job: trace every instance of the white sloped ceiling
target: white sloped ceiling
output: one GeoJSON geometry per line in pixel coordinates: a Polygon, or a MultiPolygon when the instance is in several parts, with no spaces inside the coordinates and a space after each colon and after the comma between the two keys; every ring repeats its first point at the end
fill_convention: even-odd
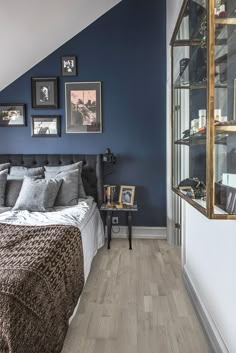
{"type": "Polygon", "coordinates": [[[55,50],[81,31],[122,0],[19,0],[0,0],[0,15],[1,19],[0,24],[0,91],[11,83],[55,50]]]}

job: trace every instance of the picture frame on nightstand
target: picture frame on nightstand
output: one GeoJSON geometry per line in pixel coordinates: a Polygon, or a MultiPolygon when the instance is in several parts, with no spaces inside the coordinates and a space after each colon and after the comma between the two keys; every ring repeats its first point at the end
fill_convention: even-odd
{"type": "Polygon", "coordinates": [[[126,205],[132,206],[134,203],[135,190],[135,186],[133,186],[121,185],[120,189],[119,198],[119,203],[126,205]]]}

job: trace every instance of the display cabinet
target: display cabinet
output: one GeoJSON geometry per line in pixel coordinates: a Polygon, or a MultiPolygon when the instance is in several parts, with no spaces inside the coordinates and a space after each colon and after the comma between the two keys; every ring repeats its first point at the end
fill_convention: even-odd
{"type": "Polygon", "coordinates": [[[171,41],[172,69],[172,190],[209,218],[216,219],[236,219],[236,0],[185,0],[182,7],[171,41]]]}

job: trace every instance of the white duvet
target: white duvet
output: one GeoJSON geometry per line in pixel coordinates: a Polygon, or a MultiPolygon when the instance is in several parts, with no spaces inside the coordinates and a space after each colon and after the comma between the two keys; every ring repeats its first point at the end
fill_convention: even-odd
{"type": "Polygon", "coordinates": [[[32,225],[30,226],[60,224],[62,224],[78,226],[81,232],[83,247],[85,280],[88,276],[90,271],[92,261],[98,249],[104,245],[104,229],[100,214],[93,198],[89,197],[90,198],[79,200],[78,205],[67,207],[56,207],[50,212],[30,212],[25,210],[17,211],[10,210],[0,214],[0,223],[5,223],[21,225],[32,225]]]}
{"type": "Polygon", "coordinates": [[[76,206],[64,207],[54,207],[53,211],[47,212],[30,212],[26,210],[16,211],[10,210],[6,212],[0,214],[0,222],[15,224],[28,225],[54,224],[71,224],[77,226],[81,225],[81,223],[85,217],[87,213],[93,204],[93,199],[89,198],[81,201],[76,206]]]}

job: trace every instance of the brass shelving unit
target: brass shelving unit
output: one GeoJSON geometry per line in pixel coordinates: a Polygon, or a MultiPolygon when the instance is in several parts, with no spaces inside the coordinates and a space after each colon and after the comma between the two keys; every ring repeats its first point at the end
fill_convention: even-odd
{"type": "Polygon", "coordinates": [[[213,0],[184,0],[171,41],[172,71],[172,190],[190,204],[207,217],[211,219],[236,219],[236,0],[222,0],[221,4],[213,0]],[[191,178],[197,178],[206,185],[206,195],[197,199],[180,190],[179,185],[182,181],[191,178]],[[226,183],[226,179],[231,181],[226,183]]]}

